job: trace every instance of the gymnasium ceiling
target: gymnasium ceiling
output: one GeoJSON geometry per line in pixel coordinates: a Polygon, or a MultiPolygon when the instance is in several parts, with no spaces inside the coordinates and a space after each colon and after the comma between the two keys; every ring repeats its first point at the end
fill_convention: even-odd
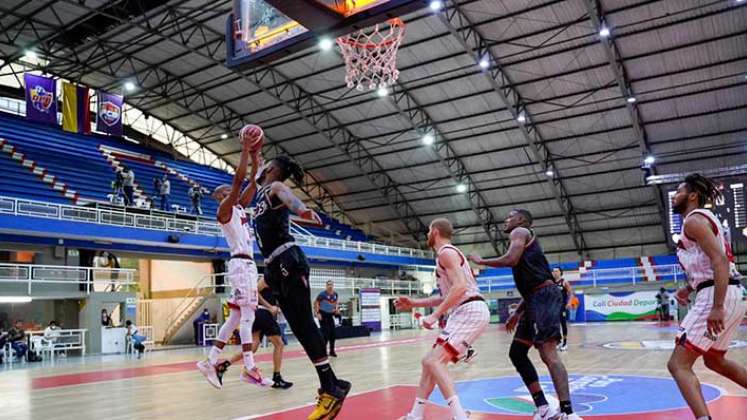
{"type": "Polygon", "coordinates": [[[274,67],[240,72],[225,67],[224,27],[231,1],[4,0],[0,6],[0,50],[4,63],[17,60],[31,47],[49,62],[42,70],[95,87],[118,91],[125,80],[135,81],[138,90],[127,94],[127,103],[168,122],[232,164],[238,162],[238,142],[220,137],[248,122],[263,125],[269,141],[266,154],[290,153],[311,173],[303,194],[329,209],[333,206],[362,227],[370,225],[378,236],[411,246],[414,236],[423,239],[425,226],[435,217],[448,216],[457,226],[456,244],[488,256],[503,248],[504,237],[495,227],[512,207],[532,210],[543,246],[553,260],[577,260],[579,251],[596,258],[668,253],[664,194],[644,182],[643,158],[650,153],[657,158],[651,172],[663,174],[730,166],[747,161],[747,3],[734,0],[477,0],[445,1],[446,10],[435,14],[427,8],[404,17],[408,33],[398,56],[399,82],[387,98],[346,88],[342,60],[337,52],[312,49],[279,60],[274,67]],[[434,134],[437,143],[425,147],[420,140],[425,132],[434,134]],[[599,38],[601,21],[612,31],[608,38],[599,38]],[[491,63],[486,71],[476,64],[483,57],[491,63]],[[469,192],[456,192],[460,182],[469,192]]]}

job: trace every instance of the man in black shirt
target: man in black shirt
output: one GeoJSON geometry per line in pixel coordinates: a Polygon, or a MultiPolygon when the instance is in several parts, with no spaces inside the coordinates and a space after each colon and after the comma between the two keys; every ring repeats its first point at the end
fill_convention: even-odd
{"type": "Polygon", "coordinates": [[[516,330],[509,352],[509,356],[529,391],[537,408],[534,419],[547,420],[551,419],[572,420],[581,419],[572,410],[567,372],[557,352],[557,344],[561,337],[560,324],[560,313],[564,305],[560,291],[555,285],[549,265],[542,249],[531,227],[533,219],[529,210],[518,209],[510,211],[502,230],[510,235],[510,245],[507,253],[499,258],[483,259],[478,256],[469,256],[470,260],[478,264],[493,267],[512,267],[515,284],[523,299],[516,311],[507,321],[506,328],[508,332],[516,330]],[[528,352],[533,345],[538,349],[541,357],[550,372],[560,405],[560,413],[548,404],[541,387],[536,369],[528,357],[528,352]]]}
{"type": "Polygon", "coordinates": [[[659,317],[659,321],[669,321],[670,319],[669,314],[670,308],[669,300],[670,298],[665,288],[661,287],[659,291],[656,296],[657,302],[657,310],[659,317]]]}

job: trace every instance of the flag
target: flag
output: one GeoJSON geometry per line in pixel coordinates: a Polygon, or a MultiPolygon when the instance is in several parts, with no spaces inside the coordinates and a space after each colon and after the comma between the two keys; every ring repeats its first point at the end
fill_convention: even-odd
{"type": "Polygon", "coordinates": [[[97,114],[97,131],[117,136],[123,136],[123,131],[122,119],[123,115],[123,96],[110,94],[99,90],[97,96],[98,105],[97,114]]]}
{"type": "Polygon", "coordinates": [[[24,75],[26,91],[26,118],[30,121],[34,121],[49,124],[57,124],[56,83],[54,79],[46,77],[33,75],[28,73],[24,75]]]}
{"type": "Polygon", "coordinates": [[[67,82],[63,82],[63,130],[70,132],[86,134],[90,134],[90,112],[89,91],[87,87],[83,86],[79,86],[67,82]]]}

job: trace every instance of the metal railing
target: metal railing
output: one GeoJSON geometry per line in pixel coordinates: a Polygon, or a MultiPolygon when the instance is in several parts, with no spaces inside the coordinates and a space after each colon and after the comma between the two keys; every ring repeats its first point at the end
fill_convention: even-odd
{"type": "Polygon", "coordinates": [[[77,291],[84,292],[88,294],[92,292],[119,291],[128,291],[136,285],[136,269],[116,269],[70,266],[40,265],[0,263],[0,285],[15,284],[24,284],[28,295],[32,294],[33,286],[40,286],[45,284],[68,285],[79,285],[77,291]]]}
{"type": "Polygon", "coordinates": [[[191,288],[167,318],[166,327],[162,341],[163,344],[167,344],[170,339],[175,335],[187,319],[202,303],[210,292],[205,289],[213,289],[213,293],[216,286],[215,279],[218,274],[205,275],[193,288],[191,288]]]}
{"type": "MultiPolygon", "coordinates": [[[[191,220],[168,216],[130,213],[123,211],[107,209],[91,208],[73,205],[52,203],[4,196],[0,196],[0,214],[6,214],[109,225],[127,227],[216,236],[222,235],[219,225],[215,222],[202,219],[191,220]]],[[[292,223],[292,229],[299,244],[315,247],[373,253],[382,255],[427,258],[433,258],[432,251],[363,242],[313,236],[301,226],[292,223]]]]}

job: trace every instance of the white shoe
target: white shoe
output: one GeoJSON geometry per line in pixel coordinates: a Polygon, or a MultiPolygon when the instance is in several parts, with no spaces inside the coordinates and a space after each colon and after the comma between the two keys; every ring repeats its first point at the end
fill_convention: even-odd
{"type": "Polygon", "coordinates": [[[248,383],[260,386],[268,386],[273,384],[273,381],[268,378],[263,377],[259,370],[255,365],[251,370],[247,370],[246,367],[243,367],[240,377],[241,380],[248,383]]]}
{"type": "Polygon", "coordinates": [[[558,419],[559,420],[583,420],[582,418],[575,413],[568,414],[562,413],[558,419]]]}
{"type": "Polygon", "coordinates": [[[537,408],[534,413],[533,420],[559,420],[561,413],[558,407],[548,405],[544,405],[537,408]]]}
{"type": "Polygon", "coordinates": [[[558,349],[560,352],[564,352],[567,351],[567,343],[566,343],[559,345],[558,349]]]}
{"type": "Polygon", "coordinates": [[[204,360],[197,363],[197,367],[206,379],[211,385],[217,389],[222,389],[222,385],[218,377],[215,367],[207,360],[204,360]]]}

